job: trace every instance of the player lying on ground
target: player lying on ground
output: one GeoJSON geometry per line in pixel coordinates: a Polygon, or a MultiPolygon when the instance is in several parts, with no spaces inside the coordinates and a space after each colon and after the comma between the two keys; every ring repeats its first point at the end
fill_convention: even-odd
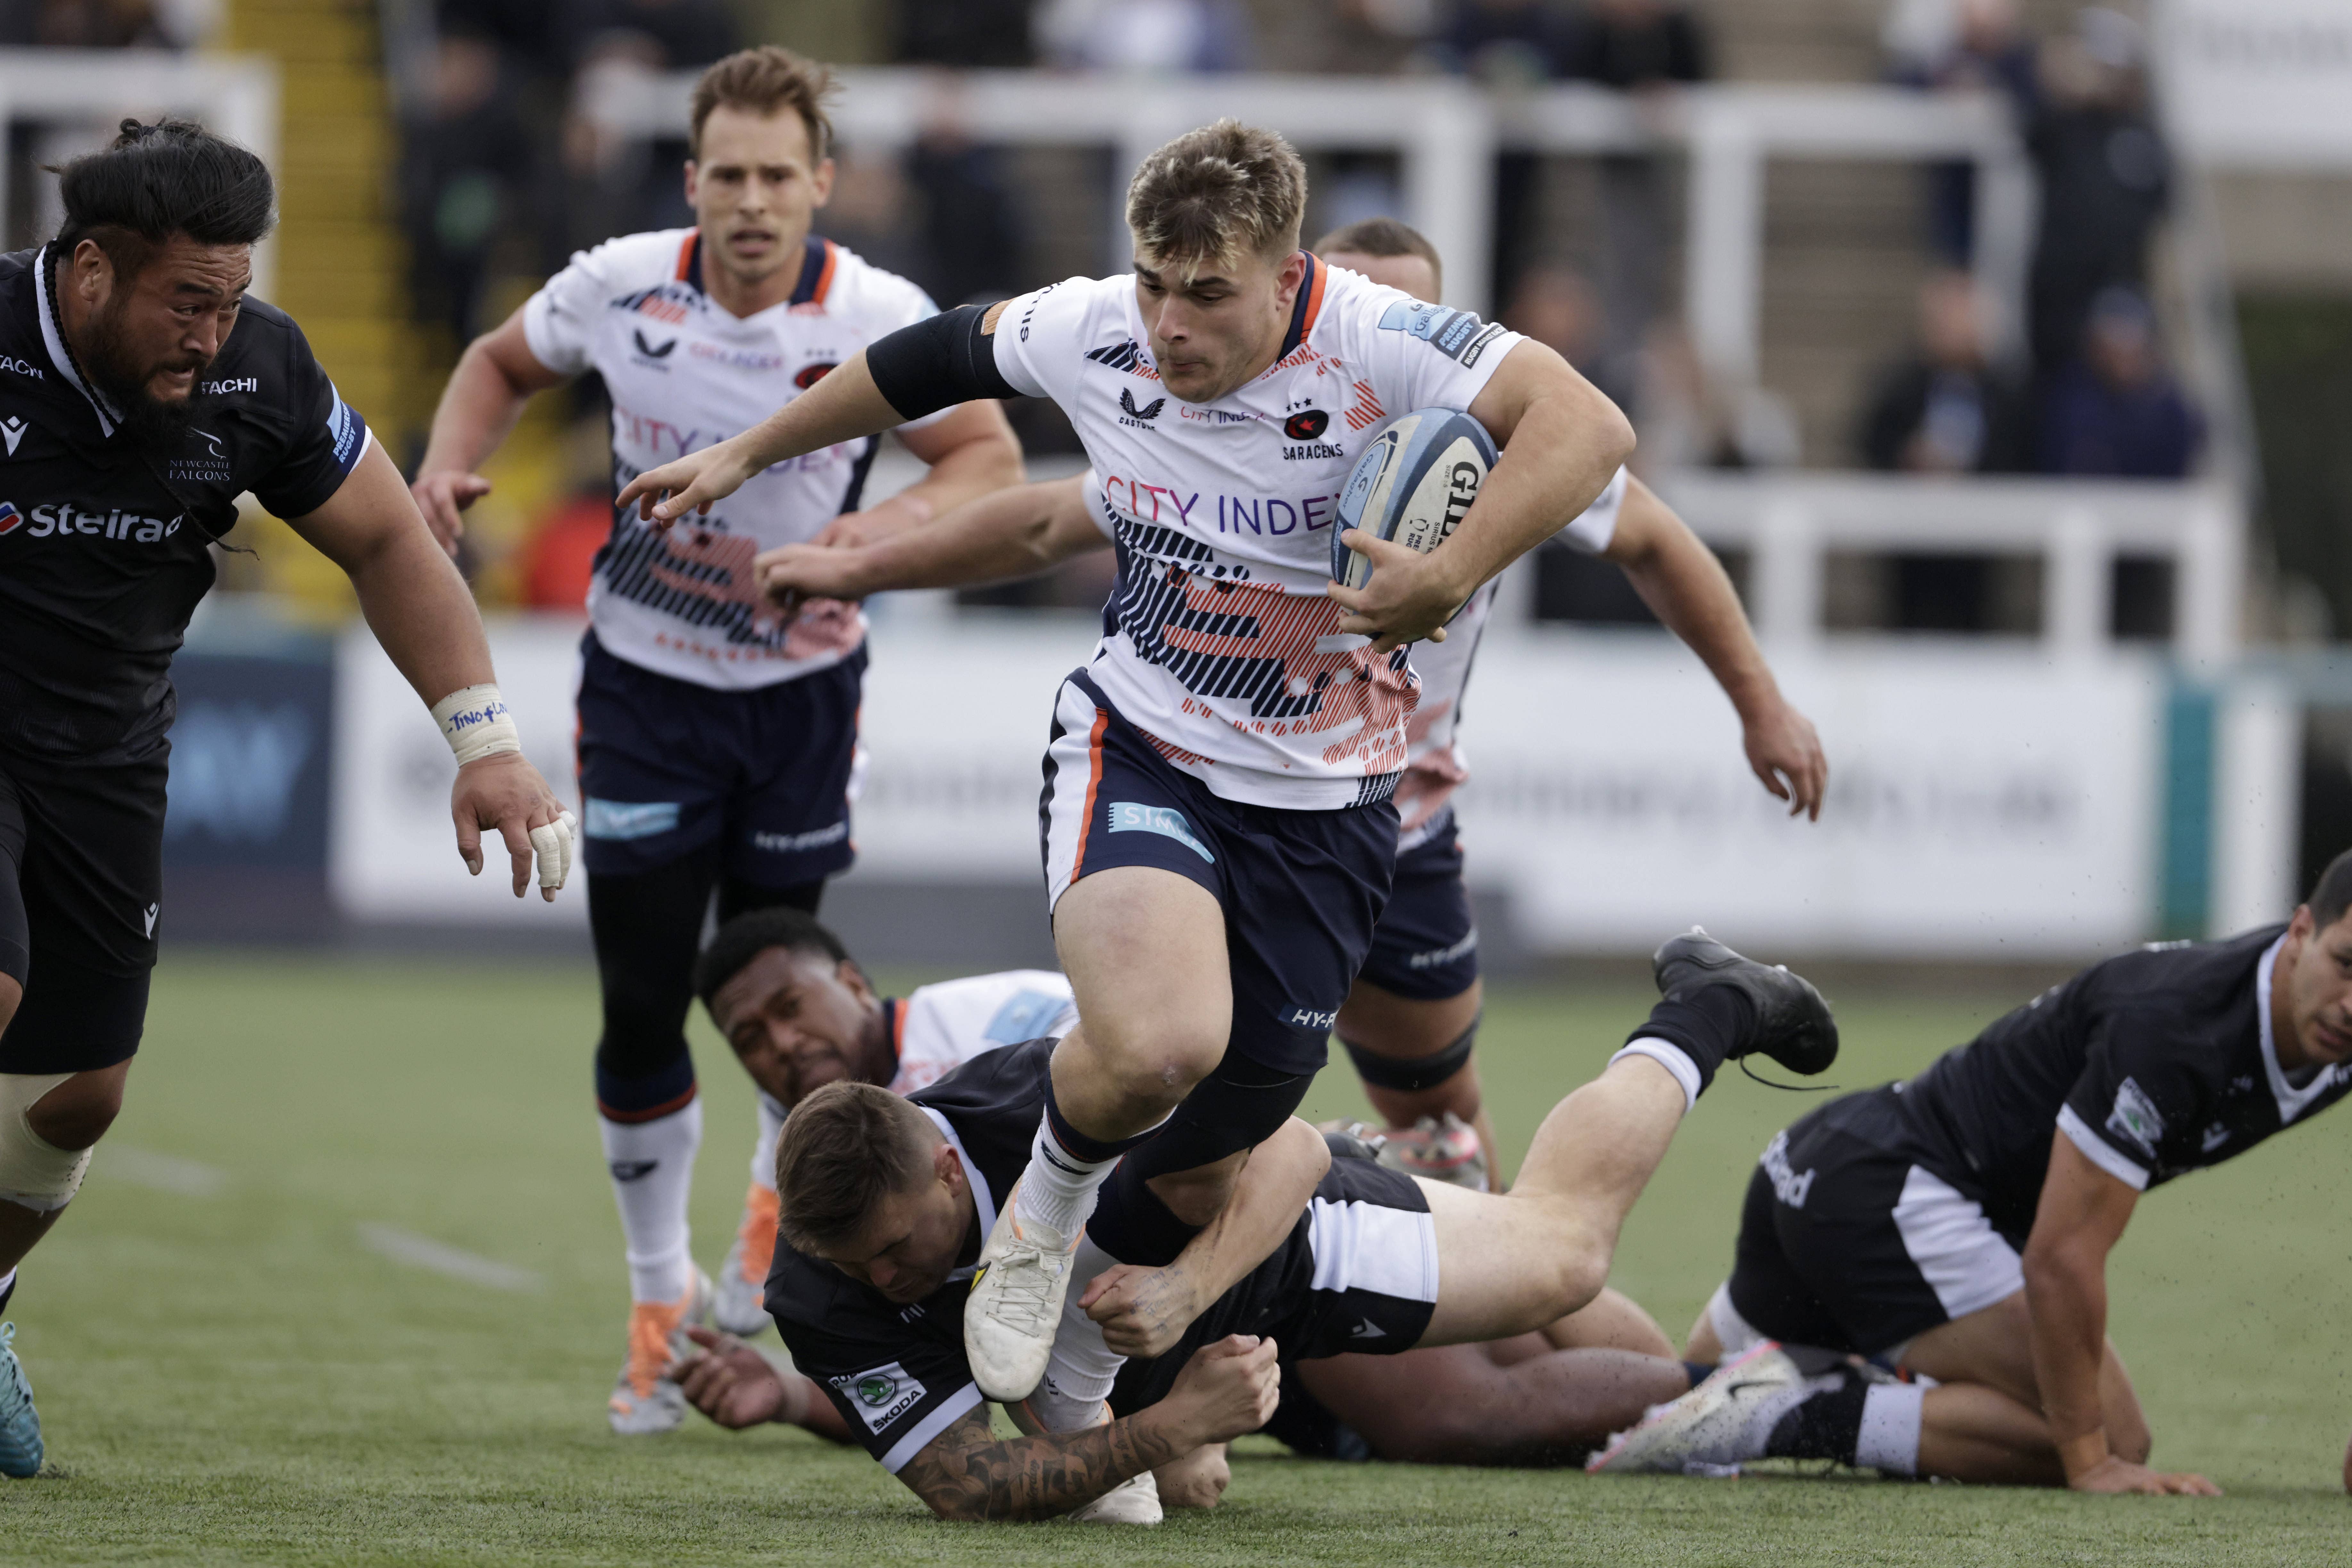
{"type": "MultiPolygon", "coordinates": [[[[1406,1169],[1438,1176],[1457,1161],[1470,1186],[1486,1185],[1492,1130],[1486,1124],[1472,1050],[1482,1000],[1476,942],[1450,797],[1468,773],[1454,739],[1456,720],[1496,586],[1488,582],[1447,626],[1444,641],[1416,645],[1412,661],[1421,685],[1396,804],[1402,818],[1394,885],[1372,931],[1370,949],[1340,1008],[1337,1032],[1393,1136],[1383,1155],[1403,1154],[1406,1169]],[[1471,1125],[1475,1137],[1433,1136],[1416,1123],[1452,1115],[1471,1125]]],[[[1643,482],[1622,471],[1596,504],[1560,531],[1562,541],[1620,564],[1649,605],[1703,658],[1740,715],[1747,758],[1767,789],[1817,817],[1828,768],[1811,724],[1781,696],[1719,562],[1643,482]]],[[[760,558],[761,584],[786,616],[805,600],[858,599],[884,590],[958,586],[1027,576],[1116,542],[1116,521],[1097,476],[999,491],[926,525],[859,547],[787,546],[760,558]]],[[[1323,259],[1433,300],[1439,278],[1434,251],[1411,228],[1377,219],[1325,237],[1323,259]]]]}
{"type": "MultiPolygon", "coordinates": [[[[0,1310],[12,1293],[19,1263],[74,1198],[97,1143],[116,1118],[142,1029],[163,914],[161,861],[173,697],[167,671],[197,603],[215,580],[211,547],[235,526],[246,490],[348,574],[372,631],[440,724],[458,763],[451,804],[461,858],[478,874],[486,829],[504,837],[520,898],[536,858],[542,896],[552,900],[572,862],[572,817],[527,760],[501,698],[475,604],[360,414],[342,402],[294,321],[247,295],[252,250],[274,221],[274,181],[258,157],[188,122],[125,122],[112,145],[67,164],[58,181],[65,222],[47,246],[0,258],[0,428],[8,432],[9,500],[0,505],[0,1310]]],[[[27,1386],[0,1324],[0,1475],[31,1475],[43,1448],[27,1386]]]]}
{"type": "MultiPolygon", "coordinates": [[[[1321,1457],[1396,1458],[1437,1463],[1559,1463],[1577,1459],[1654,1405],[1686,1392],[1689,1382],[1669,1342],[1637,1305],[1611,1290],[1590,1306],[1542,1331],[1492,1344],[1424,1349],[1399,1356],[1348,1355],[1288,1368],[1270,1432],[1300,1451],[1321,1457]]],[[[780,1131],[793,1106],[824,1084],[853,1080],[908,1094],[990,1049],[1065,1032],[1076,1021],[1066,981],[1053,973],[1020,970],[920,986],[902,1000],[879,997],[836,936],[798,910],[774,909],[741,914],[718,931],[697,966],[696,988],[755,1084],[780,1131]]],[[[782,1420],[841,1441],[849,1437],[834,1405],[803,1375],[770,1364],[758,1352],[697,1328],[688,1331],[719,1359],[683,1384],[686,1394],[724,1426],[782,1420]]],[[[773,1256],[777,1214],[772,1140],[754,1156],[753,1190],[765,1193],[766,1235],[740,1237],[719,1285],[720,1324],[736,1334],[754,1333],[770,1322],[761,1299],[773,1256]]],[[[1150,1291],[1195,1292],[1203,1245],[1197,1237],[1150,1291]]],[[[1110,1319],[1128,1293],[1100,1308],[1110,1319]]]]}
{"type": "Polygon", "coordinates": [[[1149,1290],[1152,1271],[1122,1265],[1089,1283],[1088,1297],[1120,1300],[1099,1337],[1149,1354],[1108,1370],[1091,1389],[1064,1379],[1063,1343],[1043,1386],[1063,1415],[1024,1405],[1043,1433],[995,1439],[961,1332],[961,1304],[1001,1205],[1022,1169],[1050,1073],[1050,1040],[992,1051],[907,1099],[869,1085],[837,1081],[807,1097],[787,1120],[777,1163],[783,1228],[767,1301],[800,1371],[819,1381],[860,1442],[943,1518],[1031,1519],[1080,1510],[1145,1473],[1264,1425],[1277,1404],[1277,1358],[1484,1342],[1539,1330],[1600,1294],[1621,1226],[1685,1112],[1723,1060],[1759,1051],[1809,1073],[1834,1058],[1834,1027],[1817,994],[1797,977],[1747,962],[1696,933],[1662,948],[1657,969],[1665,996],[1600,1077],[1563,1100],[1539,1128],[1513,1193],[1500,1197],[1415,1179],[1360,1159],[1332,1161],[1321,1138],[1294,1121],[1260,1148],[1237,1201],[1199,1241],[1208,1309],[1188,1321],[1149,1290]],[[1290,1166],[1315,1177],[1309,1202],[1297,1204],[1290,1166]]]}
{"type": "MultiPolygon", "coordinates": [[[[677,1390],[658,1378],[671,1332],[709,1312],[710,1288],[692,1264],[688,1208],[703,1116],[684,1027],[696,947],[714,899],[719,918],[778,903],[812,910],[853,858],[849,803],[867,627],[855,605],[816,604],[788,624],[763,606],[750,573],[756,552],[796,541],[879,536],[1023,477],[1018,445],[996,404],[975,401],[897,425],[897,438],[930,470],[908,490],[859,510],[879,435],[827,447],[752,477],[726,508],[667,535],[620,511],[595,563],[576,705],[588,899],[603,1010],[593,1064],[598,1125],[622,1227],[632,1304],[625,1357],[607,1402],[613,1429],[635,1435],[672,1429],[684,1414],[677,1390]]],[[[623,479],[678,452],[744,430],[873,339],[937,313],[922,289],[812,232],[832,186],[829,69],[767,46],[730,56],[706,69],[694,89],[683,189],[694,226],[615,237],[582,254],[462,356],[438,406],[414,492],[446,546],[457,549],[464,510],[491,489],[478,469],[535,395],[593,372],[611,395],[613,471],[623,479]]]]}
{"type": "Polygon", "coordinates": [[[1116,506],[1121,574],[1097,652],[1056,694],[1040,815],[1056,943],[1085,1021],[1059,1047],[1026,1175],[1007,1200],[965,1317],[976,1377],[992,1396],[1019,1400],[1042,1378],[1080,1229],[1129,1262],[1164,1264],[1223,1208],[1245,1152],[1286,1121],[1311,1081],[1394,877],[1399,781],[1416,692],[1404,647],[1432,636],[1502,567],[1590,507],[1632,450],[1624,416],[1550,349],[1325,265],[1298,247],[1305,167],[1280,137],[1225,121],[1180,137],[1145,160],[1128,194],[1138,265],[1130,276],[1066,281],[985,310],[966,308],[877,341],[753,431],[636,477],[620,499],[673,525],[727,496],[768,465],[973,397],[1051,396],[1070,418],[1116,506]],[[1360,590],[1330,582],[1332,518],[1358,450],[1390,411],[1465,409],[1507,453],[1448,539],[1429,553],[1360,538],[1378,569],[1360,590]],[[1139,1194],[1165,1201],[1180,1225],[1143,1235],[1139,1194]]]}
{"type": "Polygon", "coordinates": [[[1771,1140],[1748,1186],[1732,1275],[1693,1330],[1685,1353],[1697,1361],[1741,1357],[1596,1464],[1601,1469],[1675,1469],[1777,1456],[1832,1458],[1899,1473],[2118,1492],[2214,1493],[2204,1477],[2149,1470],[2151,1432],[2106,1329],[2106,1260],[2146,1189],[2235,1156],[2333,1104],[2352,1089],[2352,853],[2332,861],[2292,920],[2223,942],[2161,944],[2100,963],[2008,1016],[1912,1079],[1832,1101],[1771,1140]],[[1933,1389],[1876,1379],[1822,1352],[1867,1356],[1937,1380],[1933,1389]]]}

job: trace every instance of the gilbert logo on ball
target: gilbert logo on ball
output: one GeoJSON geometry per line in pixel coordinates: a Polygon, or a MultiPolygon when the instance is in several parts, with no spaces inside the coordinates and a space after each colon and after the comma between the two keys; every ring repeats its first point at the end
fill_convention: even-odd
{"type": "Polygon", "coordinates": [[[1347,587],[1361,587],[1373,573],[1370,559],[1341,543],[1339,537],[1351,528],[1427,554],[1449,537],[1470,508],[1498,455],[1485,428],[1466,415],[1451,409],[1433,408],[1403,414],[1376,434],[1354,464],[1339,499],[1332,543],[1332,579],[1347,587]]]}

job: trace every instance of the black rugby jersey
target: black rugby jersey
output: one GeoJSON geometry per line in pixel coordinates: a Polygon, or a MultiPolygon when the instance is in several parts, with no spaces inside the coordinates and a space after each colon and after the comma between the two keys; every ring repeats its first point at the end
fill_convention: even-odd
{"type": "Polygon", "coordinates": [[[135,447],[103,394],[85,384],[62,340],[54,300],[51,248],[0,256],[0,749],[61,761],[100,762],[140,756],[159,743],[175,711],[167,668],[198,602],[215,580],[209,546],[236,521],[236,499],[249,489],[277,516],[299,517],[326,503],[360,459],[369,437],[365,422],[341,401],[293,321],[269,305],[249,299],[194,395],[189,428],[176,451],[135,447]]]}
{"type": "Polygon", "coordinates": [[[1906,1083],[1853,1099],[1850,1130],[1867,1138],[1881,1112],[1892,1110],[1918,1163],[1980,1200],[1996,1228],[2015,1238],[2029,1235],[2046,1173],[2053,1128],[2107,1172],[2142,1190],[2234,1156],[2352,1093],[2352,1065],[2327,1066],[2294,1083],[2279,1066],[2269,1017],[2271,968],[2284,926],[2268,926],[2221,942],[2156,945],[2101,962],[2006,1016],[1906,1083]]]}
{"type": "MultiPolygon", "coordinates": [[[[928,1114],[960,1153],[975,1198],[976,1220],[957,1268],[939,1291],[902,1307],[823,1260],[805,1257],[779,1242],[764,1300],[798,1369],[826,1390],[855,1436],[894,1474],[944,1429],[983,1403],[966,1358],[961,1330],[970,1274],[998,1207],[1024,1167],[1043,1110],[1054,1039],[1046,1038],[987,1052],[908,1099],[928,1114]]],[[[1203,1314],[1171,1352],[1151,1362],[1128,1362],[1110,1402],[1121,1415],[1162,1398],[1196,1348],[1231,1332],[1267,1332],[1309,1300],[1314,1271],[1307,1213],[1270,1257],[1203,1314]]],[[[1337,1168],[1366,1162],[1336,1162],[1324,1187],[1335,1202],[1360,1199],[1361,1178],[1337,1168]]]]}

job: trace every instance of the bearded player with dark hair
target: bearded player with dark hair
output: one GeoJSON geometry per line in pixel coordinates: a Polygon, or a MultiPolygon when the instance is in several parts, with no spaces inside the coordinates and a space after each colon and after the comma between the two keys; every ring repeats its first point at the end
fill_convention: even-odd
{"type": "MultiPolygon", "coordinates": [[[[361,416],[343,403],[290,318],[247,297],[253,248],[274,223],[275,185],[259,158],[188,121],[125,122],[116,142],[61,170],[64,226],[39,250],[0,257],[0,426],[7,482],[0,508],[0,1308],[13,1293],[17,1266],[76,1194],[96,1143],[115,1119],[142,1034],[163,913],[161,854],[173,699],[168,667],[215,573],[210,548],[235,526],[246,490],[346,572],[378,640],[438,721],[458,763],[451,805],[462,858],[478,874],[486,830],[505,838],[520,898],[536,860],[543,897],[562,888],[572,857],[572,817],[521,752],[473,601],[361,416]]],[[[28,1384],[0,1324],[0,1475],[32,1476],[44,1448],[28,1384]]]]}

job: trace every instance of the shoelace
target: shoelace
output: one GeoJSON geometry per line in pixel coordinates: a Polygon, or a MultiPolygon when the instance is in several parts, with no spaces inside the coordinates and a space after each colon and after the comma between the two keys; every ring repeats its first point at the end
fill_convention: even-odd
{"type": "Polygon", "coordinates": [[[1045,1250],[1034,1244],[1016,1239],[992,1267],[990,1277],[996,1281],[997,1289],[989,1315],[1026,1336],[1038,1336],[1047,1324],[1047,1299],[1057,1272],[1049,1266],[1045,1250]]]}
{"type": "Polygon", "coordinates": [[[670,1361],[671,1325],[665,1324],[666,1309],[659,1312],[645,1311],[633,1312],[630,1328],[629,1378],[632,1388],[640,1397],[648,1396],[670,1361]]]}

